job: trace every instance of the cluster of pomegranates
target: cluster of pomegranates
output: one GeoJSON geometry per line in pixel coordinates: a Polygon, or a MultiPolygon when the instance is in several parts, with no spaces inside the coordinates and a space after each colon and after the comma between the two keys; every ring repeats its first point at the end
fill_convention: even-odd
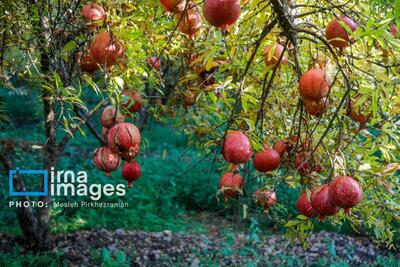
{"type": "MultiPolygon", "coordinates": [[[[189,38],[193,40],[195,35],[199,30],[202,25],[202,18],[196,4],[188,0],[160,0],[161,4],[167,12],[174,12],[175,19],[177,22],[179,31],[189,36],[189,38]]],[[[224,31],[228,31],[231,25],[234,24],[240,15],[240,0],[226,0],[222,1],[218,0],[205,0],[203,6],[203,14],[206,20],[213,26],[220,28],[224,31]]]]}
{"type": "Polygon", "coordinates": [[[115,106],[110,105],[105,107],[101,115],[102,133],[106,143],[95,151],[93,159],[94,165],[100,170],[104,171],[107,177],[108,175],[119,167],[121,160],[126,160],[122,168],[122,177],[128,181],[128,187],[132,186],[133,182],[139,178],[141,174],[141,169],[139,163],[135,159],[139,151],[139,146],[141,137],[139,129],[133,123],[124,122],[125,117],[130,117],[133,112],[138,112],[143,104],[140,101],[140,95],[137,91],[131,90],[125,90],[121,93],[124,99],[121,105],[123,113],[115,106]]]}
{"type": "Polygon", "coordinates": [[[296,207],[300,213],[310,218],[315,217],[318,215],[320,220],[324,220],[326,216],[331,216],[337,213],[342,207],[348,215],[351,213],[351,208],[355,207],[362,199],[362,189],[356,180],[349,176],[338,176],[328,184],[326,184],[316,187],[311,193],[310,197],[309,199],[306,193],[301,193],[296,203],[296,207]]]}
{"type": "MultiPolygon", "coordinates": [[[[124,53],[122,45],[116,38],[111,31],[104,31],[97,34],[94,38],[90,45],[89,49],[84,52],[79,58],[80,62],[81,69],[86,72],[90,74],[94,73],[101,66],[109,68],[117,63],[124,53]]],[[[89,3],[83,7],[82,12],[82,16],[84,20],[90,23],[95,26],[94,22],[104,20],[106,17],[106,13],[100,4],[94,3],[89,3]]],[[[96,27],[92,28],[96,30],[96,27]]]]}

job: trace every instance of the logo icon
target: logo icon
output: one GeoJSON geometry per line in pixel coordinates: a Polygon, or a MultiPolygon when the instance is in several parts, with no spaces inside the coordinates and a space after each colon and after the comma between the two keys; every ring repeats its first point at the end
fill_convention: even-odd
{"type": "Polygon", "coordinates": [[[10,170],[9,173],[9,195],[12,196],[47,196],[48,194],[48,171],[46,170],[21,170],[18,168],[14,169],[16,170],[10,170]],[[44,186],[43,191],[44,192],[36,191],[37,192],[31,191],[26,191],[22,192],[14,191],[13,184],[13,180],[15,175],[39,175],[42,177],[44,186]]]}

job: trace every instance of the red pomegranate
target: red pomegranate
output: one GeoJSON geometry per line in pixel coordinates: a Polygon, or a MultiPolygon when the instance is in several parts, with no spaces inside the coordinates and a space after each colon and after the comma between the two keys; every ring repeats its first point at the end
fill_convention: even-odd
{"type": "Polygon", "coordinates": [[[225,201],[226,201],[237,196],[241,193],[242,186],[243,184],[243,180],[242,176],[237,173],[230,172],[226,172],[221,176],[219,185],[219,189],[223,189],[223,192],[225,197],[225,201]]]}
{"type": "Polygon", "coordinates": [[[186,1],[184,0],[160,0],[161,3],[164,8],[167,12],[179,12],[184,10],[186,5],[186,1]]]}
{"type": "Polygon", "coordinates": [[[204,16],[209,23],[214,26],[220,28],[225,31],[228,31],[230,26],[236,22],[240,15],[241,10],[240,7],[240,0],[204,0],[203,11],[204,16]]]}
{"type": "Polygon", "coordinates": [[[111,66],[117,63],[117,60],[123,56],[123,50],[121,45],[110,32],[102,32],[97,35],[93,41],[90,46],[90,52],[94,59],[100,64],[107,66],[111,66]]]}
{"type": "Polygon", "coordinates": [[[94,3],[88,3],[90,4],[85,5],[82,10],[82,15],[85,20],[91,21],[95,21],[102,20],[105,18],[106,14],[104,10],[101,5],[94,3]]]}
{"type": "MultiPolygon", "coordinates": [[[[337,19],[334,19],[328,23],[326,30],[326,37],[328,41],[331,45],[335,47],[342,48],[349,46],[350,40],[349,34],[346,30],[340,23],[337,19]]],[[[343,16],[338,19],[343,23],[346,24],[350,29],[353,33],[357,28],[358,26],[356,22],[349,18],[344,16],[343,16]]]]}
{"type": "Polygon", "coordinates": [[[284,140],[280,140],[274,145],[273,149],[278,152],[281,158],[283,157],[285,153],[288,149],[288,141],[284,140]]]}
{"type": "Polygon", "coordinates": [[[319,218],[322,222],[324,220],[326,216],[330,216],[336,214],[339,210],[340,208],[338,207],[330,201],[329,194],[329,186],[325,184],[325,185],[320,186],[313,190],[311,194],[311,205],[314,210],[319,214],[319,218]]]}
{"type": "Polygon", "coordinates": [[[202,21],[201,16],[196,7],[192,6],[194,7],[189,7],[185,10],[176,14],[175,18],[177,22],[178,23],[179,23],[178,27],[179,31],[183,33],[188,35],[191,40],[193,40],[196,33],[200,28],[202,24],[202,21]]]}
{"type": "Polygon", "coordinates": [[[306,176],[312,173],[313,171],[319,173],[323,170],[320,164],[314,162],[313,158],[312,157],[311,158],[309,153],[302,152],[302,153],[297,154],[295,158],[295,167],[300,174],[306,176]]]}
{"type": "Polygon", "coordinates": [[[257,189],[254,195],[256,203],[265,210],[269,209],[270,207],[276,203],[277,197],[275,192],[270,190],[264,189],[260,189],[262,190],[257,189]]]}
{"type": "Polygon", "coordinates": [[[328,97],[324,97],[319,100],[307,99],[304,100],[304,103],[305,111],[309,114],[313,116],[321,116],[327,109],[329,105],[329,102],[328,97]]]}
{"type": "Polygon", "coordinates": [[[95,72],[95,71],[99,69],[99,67],[96,61],[89,52],[86,52],[84,55],[79,58],[80,62],[80,66],[83,71],[88,73],[91,74],[95,72]]]}
{"type": "Polygon", "coordinates": [[[274,170],[278,168],[280,164],[281,160],[280,154],[276,151],[275,150],[270,148],[266,145],[263,145],[263,150],[256,153],[253,161],[255,169],[260,172],[266,172],[274,170]]]}
{"type": "Polygon", "coordinates": [[[139,129],[134,125],[130,123],[118,123],[110,129],[107,138],[108,145],[116,152],[120,155],[122,159],[130,161],[136,156],[139,150],[139,146],[141,137],[139,129]]]}
{"type": "Polygon", "coordinates": [[[315,68],[309,70],[302,75],[299,85],[300,95],[305,99],[319,100],[325,96],[327,96],[329,92],[329,79],[325,71],[319,68],[315,68]]]}
{"type": "Polygon", "coordinates": [[[110,172],[116,170],[118,167],[120,163],[120,156],[111,150],[109,147],[104,146],[97,149],[94,154],[93,161],[97,169],[104,171],[106,176],[110,176],[110,172]]]}
{"type": "MultiPolygon", "coordinates": [[[[263,52],[264,60],[267,66],[277,64],[280,57],[283,52],[284,48],[283,46],[279,44],[274,44],[276,45],[270,45],[265,47],[263,52]]],[[[287,57],[283,56],[281,62],[279,63],[283,64],[286,64],[287,62],[287,57]]]]}
{"type": "Polygon", "coordinates": [[[122,175],[124,179],[128,181],[128,187],[131,187],[133,184],[133,182],[140,178],[141,174],[141,168],[138,162],[134,161],[130,161],[132,162],[125,162],[122,168],[122,175]]]}
{"type": "Polygon", "coordinates": [[[147,65],[149,68],[153,67],[154,69],[159,70],[161,69],[161,63],[160,59],[156,58],[158,57],[150,56],[152,57],[149,57],[147,61],[147,65]]]}
{"type": "Polygon", "coordinates": [[[310,201],[308,200],[307,195],[306,193],[301,193],[296,203],[296,207],[299,212],[304,215],[310,218],[316,217],[317,213],[313,208],[311,205],[310,201]]]}
{"type": "Polygon", "coordinates": [[[252,149],[250,141],[244,133],[240,131],[232,131],[227,133],[225,140],[223,145],[222,154],[225,160],[235,165],[247,162],[251,157],[252,153],[252,149]]]}
{"type": "Polygon", "coordinates": [[[139,91],[126,89],[122,93],[122,101],[121,105],[131,113],[138,112],[140,111],[142,106],[141,99],[141,94],[138,92],[139,91]]]}
{"type": "Polygon", "coordinates": [[[110,128],[116,124],[124,121],[124,116],[118,111],[117,107],[110,105],[106,107],[105,107],[101,115],[101,123],[103,127],[110,128]]]}
{"type": "Polygon", "coordinates": [[[396,38],[397,38],[399,34],[399,30],[396,24],[391,24],[390,27],[390,31],[392,35],[396,38]]]}
{"type": "Polygon", "coordinates": [[[366,124],[369,120],[370,119],[372,114],[364,112],[364,105],[356,106],[356,102],[358,98],[357,96],[354,100],[350,101],[348,108],[348,114],[353,121],[362,124],[366,124]]]}
{"type": "Polygon", "coordinates": [[[359,184],[356,180],[349,176],[337,176],[329,185],[329,198],[331,202],[337,206],[345,209],[346,214],[351,214],[351,208],[356,206],[360,202],[362,198],[362,189],[359,184]]]}

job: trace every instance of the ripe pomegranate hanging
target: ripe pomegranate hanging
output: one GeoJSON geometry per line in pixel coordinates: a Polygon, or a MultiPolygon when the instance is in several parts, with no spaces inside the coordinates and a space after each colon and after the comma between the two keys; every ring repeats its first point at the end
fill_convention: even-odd
{"type": "Polygon", "coordinates": [[[235,165],[247,162],[251,157],[252,153],[252,149],[250,141],[244,133],[240,131],[232,131],[227,133],[225,139],[222,150],[222,154],[225,160],[235,165]]]}
{"type": "Polygon", "coordinates": [[[281,158],[278,152],[273,149],[269,148],[267,145],[263,145],[263,150],[256,153],[253,161],[255,169],[260,172],[266,172],[274,170],[278,168],[280,164],[281,160],[281,158]]]}
{"type": "Polygon", "coordinates": [[[103,32],[98,34],[97,34],[90,46],[90,52],[93,57],[99,64],[109,67],[116,64],[119,58],[121,58],[123,54],[123,50],[121,45],[110,32],[103,32]]]}
{"type": "Polygon", "coordinates": [[[305,99],[319,100],[324,97],[328,95],[329,91],[329,79],[325,71],[319,68],[315,68],[309,70],[302,75],[299,85],[300,95],[305,99]]]}
{"type": "Polygon", "coordinates": [[[149,57],[147,61],[147,65],[149,68],[153,67],[154,69],[159,70],[161,69],[161,63],[160,59],[157,59],[157,57],[152,56],[150,57],[149,57]]]}
{"type": "Polygon", "coordinates": [[[116,152],[120,155],[122,159],[130,161],[136,156],[139,151],[139,147],[141,136],[138,128],[134,125],[130,123],[118,123],[110,129],[107,138],[108,145],[116,152]]]}
{"type": "Polygon", "coordinates": [[[195,6],[191,5],[185,10],[176,14],[175,18],[178,24],[178,27],[179,31],[183,33],[188,35],[191,40],[194,40],[194,37],[196,33],[200,28],[202,24],[202,20],[200,14],[195,6]]]}
{"type": "MultiPolygon", "coordinates": [[[[279,44],[274,44],[276,45],[270,45],[265,47],[263,53],[264,60],[266,65],[268,66],[277,64],[280,57],[283,52],[284,48],[283,46],[279,44]]],[[[280,63],[281,64],[283,65],[287,63],[287,57],[283,56],[280,63]]]]}
{"type": "Polygon", "coordinates": [[[241,192],[242,187],[243,183],[243,178],[240,174],[232,172],[227,172],[222,175],[220,179],[219,187],[220,191],[222,189],[224,194],[225,200],[226,201],[239,195],[241,192]]]}
{"type": "Polygon", "coordinates": [[[275,192],[270,190],[264,189],[257,189],[254,195],[256,203],[265,210],[267,210],[273,205],[276,203],[277,197],[275,192]]]}
{"type": "Polygon", "coordinates": [[[331,20],[327,26],[326,31],[326,37],[328,41],[332,46],[340,48],[344,48],[348,46],[349,46],[351,40],[350,39],[349,34],[346,30],[339,22],[343,23],[349,27],[352,32],[356,30],[358,26],[356,22],[349,18],[345,16],[339,17],[339,21],[336,19],[331,20]]]}
{"type": "MultiPolygon", "coordinates": [[[[139,112],[141,110],[142,106],[141,99],[141,94],[138,92],[139,91],[126,89],[122,93],[122,97],[121,106],[123,107],[131,113],[139,112]]],[[[126,115],[129,117],[132,115],[128,114],[126,115]]]]}
{"type": "Polygon", "coordinates": [[[313,208],[311,205],[310,201],[308,200],[307,195],[306,193],[301,193],[296,203],[296,207],[297,209],[301,214],[306,216],[310,218],[316,217],[317,213],[313,208]]]}
{"type": "Polygon", "coordinates": [[[119,112],[117,107],[110,105],[105,107],[101,115],[101,123],[103,127],[109,128],[113,127],[116,123],[119,123],[124,121],[124,116],[119,112]]]}
{"type": "Polygon", "coordinates": [[[365,125],[369,120],[372,114],[371,113],[367,113],[364,111],[365,107],[364,103],[356,107],[356,103],[359,97],[358,95],[355,99],[349,102],[348,110],[348,114],[353,121],[356,122],[360,123],[361,125],[365,125]]]}
{"type": "Polygon", "coordinates": [[[99,67],[96,61],[90,53],[91,52],[87,52],[81,56],[80,54],[78,59],[80,62],[80,66],[83,71],[88,73],[91,74],[95,72],[95,71],[99,69],[99,67]]]}
{"type": "Polygon", "coordinates": [[[278,152],[281,158],[283,157],[285,153],[288,149],[288,145],[289,146],[287,141],[285,140],[279,140],[274,146],[274,150],[278,152]]]}
{"type": "Polygon", "coordinates": [[[184,10],[186,5],[186,1],[184,0],[160,0],[161,3],[164,8],[167,12],[179,12],[184,10]]]}
{"type": "Polygon", "coordinates": [[[82,15],[85,20],[91,21],[95,21],[102,20],[105,18],[106,14],[102,6],[98,4],[94,3],[90,3],[86,5],[85,5],[82,10],[82,15]]]}
{"type": "Polygon", "coordinates": [[[325,185],[320,186],[313,190],[311,194],[311,205],[315,211],[319,214],[319,218],[322,222],[324,220],[326,216],[330,216],[336,214],[339,210],[340,208],[338,207],[330,201],[329,194],[329,186],[325,184],[325,185]]]}
{"type": "Polygon", "coordinates": [[[97,169],[104,171],[106,176],[110,176],[111,172],[117,169],[120,163],[120,156],[110,149],[109,147],[104,146],[97,149],[94,154],[93,161],[97,169]]]}
{"type": "Polygon", "coordinates": [[[230,26],[236,22],[240,15],[241,10],[240,7],[240,0],[204,0],[203,11],[204,16],[209,23],[214,26],[220,28],[224,31],[229,31],[230,26]]]}
{"type": "Polygon", "coordinates": [[[360,202],[362,198],[362,189],[359,184],[356,180],[349,176],[337,176],[329,185],[329,198],[331,202],[337,206],[345,209],[346,214],[351,214],[351,208],[356,206],[360,202]]]}
{"type": "Polygon", "coordinates": [[[321,116],[327,109],[329,105],[329,102],[328,97],[324,97],[319,100],[307,99],[304,100],[304,103],[305,111],[309,114],[313,116],[321,116]]]}
{"type": "Polygon", "coordinates": [[[135,181],[140,178],[141,174],[141,168],[138,162],[134,161],[130,161],[132,162],[125,162],[122,168],[122,175],[124,179],[128,181],[128,187],[132,187],[134,181],[135,181]]]}

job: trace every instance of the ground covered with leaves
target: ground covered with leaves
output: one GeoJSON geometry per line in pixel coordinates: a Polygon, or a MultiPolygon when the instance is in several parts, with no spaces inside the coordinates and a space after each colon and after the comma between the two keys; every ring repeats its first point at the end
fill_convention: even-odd
{"type": "MultiPolygon", "coordinates": [[[[65,235],[57,235],[54,240],[54,250],[44,255],[33,255],[23,248],[22,239],[1,234],[0,251],[4,261],[8,254],[10,257],[17,252],[30,258],[30,264],[35,265],[47,261],[68,266],[168,266],[174,265],[185,266],[260,266],[279,265],[294,266],[311,265],[320,266],[328,264],[332,266],[352,266],[357,265],[372,266],[400,266],[400,255],[375,246],[371,239],[364,237],[353,237],[324,231],[310,235],[308,248],[304,248],[300,242],[290,242],[281,235],[274,234],[255,241],[245,234],[228,234],[220,232],[216,228],[211,228],[208,234],[175,233],[170,231],[156,232],[132,231],[121,229],[112,231],[105,229],[96,229],[88,231],[79,231],[65,235]],[[39,260],[35,261],[35,257],[43,257],[39,260]]],[[[23,258],[19,258],[20,262],[24,266],[23,258]]]]}

